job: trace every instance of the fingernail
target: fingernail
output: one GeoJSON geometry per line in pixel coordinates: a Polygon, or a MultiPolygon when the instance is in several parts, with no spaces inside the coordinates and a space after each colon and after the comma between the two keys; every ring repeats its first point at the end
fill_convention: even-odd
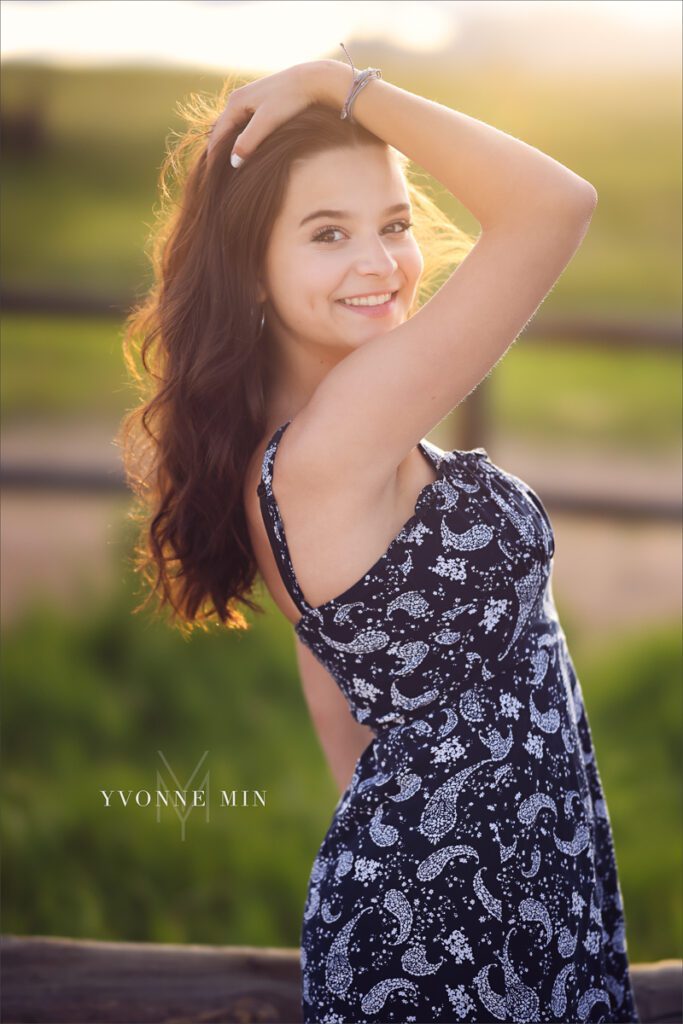
{"type": "Polygon", "coordinates": [[[243,164],[244,160],[240,155],[235,152],[231,153],[230,162],[233,168],[238,168],[243,164]]]}

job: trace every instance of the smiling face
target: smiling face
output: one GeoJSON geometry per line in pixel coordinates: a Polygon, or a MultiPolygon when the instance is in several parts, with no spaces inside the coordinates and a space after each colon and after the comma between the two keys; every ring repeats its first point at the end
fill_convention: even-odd
{"type": "Polygon", "coordinates": [[[403,322],[413,301],[425,263],[409,226],[412,217],[404,174],[388,149],[369,145],[322,152],[293,164],[283,206],[274,224],[267,250],[260,300],[266,302],[265,313],[271,335],[280,345],[309,348],[320,355],[320,348],[341,355],[403,322]],[[388,304],[353,306],[343,304],[342,299],[371,295],[386,298],[392,296],[388,304]]]}

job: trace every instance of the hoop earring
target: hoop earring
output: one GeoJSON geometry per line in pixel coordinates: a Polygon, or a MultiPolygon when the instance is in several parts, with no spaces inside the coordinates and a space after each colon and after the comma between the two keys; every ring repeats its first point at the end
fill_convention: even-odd
{"type": "Polygon", "coordinates": [[[260,339],[263,333],[265,326],[265,303],[261,309],[261,317],[260,326],[257,334],[256,335],[256,340],[260,339]]]}

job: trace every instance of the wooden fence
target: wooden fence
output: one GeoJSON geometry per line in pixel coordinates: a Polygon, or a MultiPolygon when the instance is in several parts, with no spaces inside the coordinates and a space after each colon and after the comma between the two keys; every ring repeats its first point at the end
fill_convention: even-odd
{"type": "MultiPolygon", "coordinates": [[[[298,1024],[301,1020],[299,949],[189,946],[78,940],[56,937],[4,935],[0,941],[2,957],[2,1024],[37,1022],[44,1024],[193,1024],[298,1024]]],[[[650,964],[632,964],[632,977],[641,1024],[681,1024],[683,961],[665,960],[650,964]]]]}

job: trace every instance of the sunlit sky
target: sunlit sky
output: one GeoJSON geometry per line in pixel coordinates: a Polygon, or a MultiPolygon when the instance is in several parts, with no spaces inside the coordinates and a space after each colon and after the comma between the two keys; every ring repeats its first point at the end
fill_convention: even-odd
{"type": "Polygon", "coordinates": [[[680,0],[2,0],[0,50],[3,58],[32,58],[60,64],[138,63],[187,65],[222,71],[231,68],[266,73],[326,55],[345,60],[339,42],[374,38],[412,52],[426,53],[448,49],[456,58],[466,36],[468,49],[474,30],[479,54],[520,39],[520,59],[534,60],[549,67],[563,61],[632,65],[638,68],[679,67],[682,8],[680,0]]]}

